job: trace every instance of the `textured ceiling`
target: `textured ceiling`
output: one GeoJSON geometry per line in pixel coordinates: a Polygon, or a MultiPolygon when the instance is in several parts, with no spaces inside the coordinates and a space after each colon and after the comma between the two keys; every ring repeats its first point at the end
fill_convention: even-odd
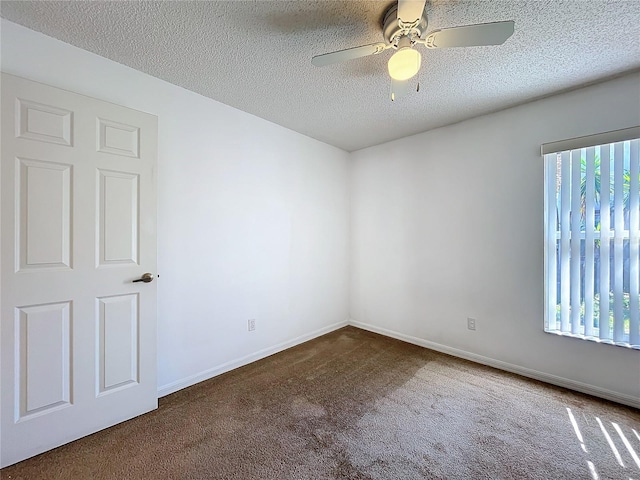
{"type": "Polygon", "coordinates": [[[426,3],[430,30],[452,26],[515,19],[515,33],[503,46],[434,50],[424,49],[419,92],[392,103],[389,99],[389,80],[385,69],[390,52],[318,69],[310,64],[311,56],[382,40],[380,21],[391,1],[173,1],[159,2],[119,1],[113,2],[1,1],[0,15],[12,21],[328,143],[350,151],[413,134],[640,68],[640,0],[609,1],[605,0],[433,0],[426,3]]]}

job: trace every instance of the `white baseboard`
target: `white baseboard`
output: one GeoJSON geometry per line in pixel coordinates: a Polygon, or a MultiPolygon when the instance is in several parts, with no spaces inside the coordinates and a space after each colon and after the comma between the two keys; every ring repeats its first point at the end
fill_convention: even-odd
{"type": "Polygon", "coordinates": [[[348,321],[343,321],[322,328],[309,333],[258,351],[240,358],[232,360],[183,379],[165,385],[158,388],[158,398],[168,395],[182,389],[251,363],[287,349],[348,325],[348,321]]]}
{"type": "Polygon", "coordinates": [[[612,391],[588,384],[527,368],[440,344],[397,332],[349,319],[349,325],[403,341],[437,351],[509,372],[548,383],[595,396],[640,409],[640,398],[612,391]]]}

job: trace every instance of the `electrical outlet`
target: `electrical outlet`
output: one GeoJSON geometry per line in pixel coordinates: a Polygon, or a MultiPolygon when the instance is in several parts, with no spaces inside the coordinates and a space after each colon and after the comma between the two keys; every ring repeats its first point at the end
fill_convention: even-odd
{"type": "Polygon", "coordinates": [[[467,320],[467,326],[469,330],[471,330],[475,331],[476,329],[476,319],[468,317],[467,320]]]}
{"type": "Polygon", "coordinates": [[[255,323],[255,319],[249,319],[248,322],[248,331],[255,331],[256,326],[255,323]]]}

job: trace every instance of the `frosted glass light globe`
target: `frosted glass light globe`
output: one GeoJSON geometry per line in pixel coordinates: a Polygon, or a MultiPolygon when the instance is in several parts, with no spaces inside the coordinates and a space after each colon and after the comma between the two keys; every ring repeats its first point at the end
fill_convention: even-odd
{"type": "Polygon", "coordinates": [[[389,74],[394,80],[403,81],[409,79],[417,74],[421,65],[421,54],[416,50],[410,47],[404,47],[396,51],[389,60],[388,65],[388,70],[389,74]]]}

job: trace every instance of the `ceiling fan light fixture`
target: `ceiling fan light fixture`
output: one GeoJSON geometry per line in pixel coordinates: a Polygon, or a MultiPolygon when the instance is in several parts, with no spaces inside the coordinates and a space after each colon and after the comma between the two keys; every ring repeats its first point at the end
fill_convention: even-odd
{"type": "Polygon", "coordinates": [[[388,62],[388,71],[390,76],[395,80],[402,81],[410,79],[418,73],[421,65],[421,56],[420,52],[410,47],[404,47],[397,50],[391,57],[388,62]]]}

